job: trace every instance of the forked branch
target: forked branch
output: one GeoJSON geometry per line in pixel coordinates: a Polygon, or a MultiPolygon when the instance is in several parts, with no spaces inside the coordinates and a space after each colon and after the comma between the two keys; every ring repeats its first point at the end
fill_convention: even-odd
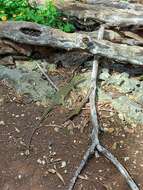
{"type": "MultiPolygon", "coordinates": [[[[68,190],[73,190],[74,187],[77,179],[81,172],[84,168],[87,163],[87,162],[92,155],[93,155],[95,151],[97,151],[103,155],[111,161],[119,171],[125,179],[131,190],[139,190],[138,186],[136,184],[132,178],[122,164],[118,161],[116,157],[115,157],[106,149],[100,144],[99,137],[98,138],[99,134],[100,126],[99,126],[97,114],[95,101],[96,93],[96,87],[98,71],[98,66],[99,64],[98,57],[94,59],[93,64],[91,79],[91,89],[92,89],[90,97],[90,106],[92,123],[93,127],[91,137],[92,142],[88,149],[85,153],[81,162],[79,166],[75,172],[73,177],[70,182],[70,184],[68,190]]],[[[101,27],[99,34],[98,39],[102,39],[103,33],[103,27],[101,27]]]]}

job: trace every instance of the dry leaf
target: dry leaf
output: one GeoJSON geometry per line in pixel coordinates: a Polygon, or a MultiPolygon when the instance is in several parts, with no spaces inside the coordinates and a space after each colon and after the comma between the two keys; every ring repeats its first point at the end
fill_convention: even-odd
{"type": "Polygon", "coordinates": [[[65,186],[65,182],[62,176],[59,172],[56,171],[56,174],[63,183],[65,186]]]}

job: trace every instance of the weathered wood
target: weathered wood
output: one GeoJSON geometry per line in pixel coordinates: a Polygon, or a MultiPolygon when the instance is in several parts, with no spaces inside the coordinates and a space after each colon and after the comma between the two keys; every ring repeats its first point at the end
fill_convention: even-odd
{"type": "Polygon", "coordinates": [[[107,0],[109,1],[103,0],[81,0],[81,2],[83,2],[87,4],[93,4],[95,5],[104,4],[104,6],[115,7],[115,8],[124,9],[131,9],[133,12],[133,10],[138,11],[143,11],[143,5],[138,3],[132,3],[132,1],[128,0],[129,1],[114,0],[107,0]]]}
{"type": "MultiPolygon", "coordinates": [[[[97,39],[98,30],[91,32],[85,32],[73,33],[67,34],[69,33],[64,33],[61,31],[54,29],[49,28],[51,27],[44,27],[44,26],[33,23],[27,22],[7,22],[5,23],[0,23],[0,38],[5,39],[9,39],[14,41],[15,42],[22,43],[30,45],[38,45],[46,46],[49,44],[54,47],[56,46],[57,48],[58,44],[58,41],[64,42],[65,45],[66,41],[64,41],[64,36],[67,41],[69,40],[68,44],[69,42],[70,44],[70,38],[72,43],[73,39],[77,40],[80,36],[80,34],[87,36],[89,36],[94,39],[94,38],[97,39]],[[22,31],[23,27],[25,29],[23,33],[22,31]],[[53,34],[53,39],[51,39],[52,37],[52,32],[53,34]],[[53,42],[50,41],[54,40],[53,41],[53,42]],[[56,44],[56,45],[53,44],[57,43],[56,44]],[[26,30],[27,28],[27,32],[26,30]]],[[[104,39],[114,42],[123,43],[125,39],[118,33],[114,31],[110,30],[105,30],[104,39]]],[[[18,48],[22,48],[17,46],[19,46],[19,45],[14,44],[15,47],[16,45],[18,48]]],[[[138,41],[140,41],[137,43],[142,44],[139,39],[138,41]]],[[[11,43],[9,42],[4,42],[7,43],[11,43]]],[[[16,47],[15,50],[16,48],[18,52],[18,50],[16,47]]],[[[23,49],[25,48],[23,47],[22,47],[23,49]]]]}
{"type": "Polygon", "coordinates": [[[60,4],[60,0],[55,3],[59,10],[60,10],[69,18],[78,24],[82,26],[95,26],[100,24],[98,23],[105,23],[109,26],[114,27],[112,26],[125,27],[134,26],[137,28],[143,26],[143,6],[141,5],[137,5],[121,3],[116,2],[112,3],[113,4],[104,1],[103,3],[87,4],[76,2],[70,1],[70,0],[60,4]],[[127,6],[122,6],[125,5],[127,6]]]}
{"type": "Polygon", "coordinates": [[[106,40],[98,40],[85,34],[75,33],[71,33],[71,34],[63,32],[57,29],[53,29],[49,27],[44,26],[28,22],[8,22],[6,23],[0,23],[0,40],[5,39],[20,43],[21,44],[27,44],[35,46],[35,45],[40,46],[44,46],[64,49],[69,50],[74,50],[79,49],[84,50],[95,55],[99,55],[103,57],[107,57],[111,59],[117,60],[120,62],[133,64],[138,65],[143,65],[143,47],[135,46],[131,46],[124,44],[113,43],[106,40]]]}
{"type": "Polygon", "coordinates": [[[7,39],[23,44],[42,46],[47,46],[60,48],[67,49],[81,48],[83,44],[82,41],[81,42],[83,36],[80,34],[76,33],[68,34],[70,33],[65,33],[57,29],[53,29],[53,28],[38,24],[29,22],[5,22],[7,23],[0,22],[0,39],[7,39]]]}

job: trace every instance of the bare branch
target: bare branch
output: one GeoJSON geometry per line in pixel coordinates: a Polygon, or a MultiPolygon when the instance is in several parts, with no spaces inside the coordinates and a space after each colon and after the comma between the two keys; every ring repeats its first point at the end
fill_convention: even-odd
{"type": "MultiPolygon", "coordinates": [[[[79,166],[75,172],[73,177],[70,182],[70,184],[68,190],[73,190],[75,184],[77,179],[81,172],[84,168],[91,155],[97,150],[100,154],[101,153],[111,161],[116,167],[119,171],[124,177],[126,179],[127,183],[131,189],[132,190],[139,190],[139,189],[127,171],[120,163],[117,159],[116,157],[115,157],[107,150],[102,146],[100,144],[98,136],[100,127],[98,122],[96,106],[95,98],[96,96],[96,87],[98,70],[98,66],[99,62],[98,63],[98,58],[97,56],[93,62],[93,65],[91,79],[91,88],[92,90],[90,96],[90,106],[92,123],[93,127],[91,137],[92,142],[90,146],[84,155],[82,160],[79,166]]],[[[101,26],[100,30],[98,37],[99,40],[102,39],[104,31],[104,26],[101,26]]]]}
{"type": "Polygon", "coordinates": [[[50,78],[44,71],[42,67],[41,67],[39,63],[36,62],[36,64],[41,72],[46,78],[53,88],[57,91],[60,90],[58,88],[50,78]]]}
{"type": "Polygon", "coordinates": [[[101,145],[99,143],[96,147],[97,150],[102,154],[109,160],[110,160],[122,175],[126,180],[127,184],[129,185],[130,189],[135,190],[139,190],[139,189],[136,184],[127,171],[123,166],[117,159],[114,155],[110,154],[112,153],[110,152],[105,148],[101,145]]]}

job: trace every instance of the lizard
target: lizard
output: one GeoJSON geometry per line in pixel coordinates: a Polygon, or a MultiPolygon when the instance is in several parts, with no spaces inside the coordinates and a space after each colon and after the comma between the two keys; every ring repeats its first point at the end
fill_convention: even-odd
{"type": "Polygon", "coordinates": [[[38,123],[36,124],[33,123],[34,127],[35,126],[33,131],[32,132],[28,145],[28,152],[30,151],[31,141],[32,143],[32,138],[36,131],[40,128],[40,124],[46,119],[49,113],[53,110],[55,106],[60,105],[58,106],[64,105],[65,101],[65,99],[68,95],[77,85],[85,80],[83,77],[79,76],[78,77],[77,75],[73,77],[67,84],[60,88],[58,89],[60,90],[56,91],[52,98],[48,107],[44,112],[41,117],[38,123]]]}

